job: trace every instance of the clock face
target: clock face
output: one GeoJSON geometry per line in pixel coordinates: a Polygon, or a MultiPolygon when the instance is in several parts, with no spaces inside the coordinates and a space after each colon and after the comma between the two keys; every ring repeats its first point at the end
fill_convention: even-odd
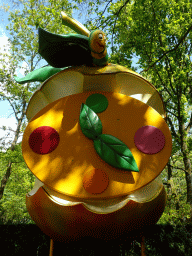
{"type": "Polygon", "coordinates": [[[107,92],[92,92],[94,91],[76,94],[62,98],[51,103],[36,114],[29,123],[24,133],[22,145],[23,155],[26,163],[34,175],[47,186],[60,193],[77,198],[84,199],[109,198],[118,197],[129,194],[138,189],[146,185],[157,177],[165,167],[171,154],[172,144],[171,135],[167,124],[158,112],[144,103],[131,97],[119,93],[107,92]]]}

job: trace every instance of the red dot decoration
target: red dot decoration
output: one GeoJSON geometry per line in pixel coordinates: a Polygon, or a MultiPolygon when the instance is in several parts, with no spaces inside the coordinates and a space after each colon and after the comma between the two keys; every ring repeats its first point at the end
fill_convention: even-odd
{"type": "Polygon", "coordinates": [[[164,148],[165,142],[165,137],[162,131],[159,129],[153,126],[144,126],[140,128],[139,128],[135,134],[134,139],[135,144],[138,149],[142,152],[146,154],[155,154],[159,152],[164,148]]]}
{"type": "Polygon", "coordinates": [[[48,126],[43,126],[36,128],[31,134],[29,138],[29,145],[33,152],[37,153],[38,154],[46,154],[50,153],[56,149],[59,143],[60,139],[58,132],[53,128],[48,126]]]}

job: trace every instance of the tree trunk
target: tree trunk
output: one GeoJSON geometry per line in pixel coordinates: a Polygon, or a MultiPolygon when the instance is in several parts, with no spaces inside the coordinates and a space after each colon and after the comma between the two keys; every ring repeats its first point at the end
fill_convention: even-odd
{"type": "Polygon", "coordinates": [[[192,171],[191,164],[187,148],[187,144],[186,144],[185,140],[183,140],[181,150],[182,150],[184,166],[185,168],[185,176],[187,188],[187,201],[191,206],[192,208],[192,171]]]}
{"type": "Polygon", "coordinates": [[[190,207],[190,221],[192,221],[192,174],[189,172],[185,171],[185,176],[187,187],[187,202],[189,203],[190,207]]]}
{"type": "Polygon", "coordinates": [[[171,182],[172,174],[172,167],[170,163],[170,159],[169,162],[167,164],[167,169],[168,167],[167,174],[168,174],[167,177],[167,184],[166,182],[167,190],[167,196],[171,196],[172,192],[171,182]]]}
{"type": "Polygon", "coordinates": [[[185,126],[185,122],[184,113],[185,108],[184,105],[181,100],[182,96],[182,88],[181,86],[177,86],[177,92],[178,96],[177,98],[178,116],[179,128],[180,138],[179,138],[181,146],[181,150],[183,157],[183,161],[185,169],[185,176],[187,188],[187,203],[189,203],[191,207],[191,214],[192,212],[192,173],[191,162],[189,157],[189,153],[187,142],[187,130],[185,126]]]}
{"type": "MultiPolygon", "coordinates": [[[[11,146],[11,151],[14,151],[16,144],[18,140],[21,129],[22,123],[25,116],[26,110],[26,101],[24,101],[23,104],[21,117],[18,120],[17,128],[15,134],[14,139],[11,146]]],[[[9,160],[5,174],[2,180],[1,179],[0,194],[0,201],[3,197],[5,188],[9,178],[11,174],[12,166],[12,162],[10,161],[9,160]]]]}
{"type": "Polygon", "coordinates": [[[169,160],[167,165],[168,169],[168,183],[172,177],[172,167],[170,163],[170,160],[169,160]]]}
{"type": "Polygon", "coordinates": [[[12,163],[13,162],[9,161],[6,172],[1,182],[0,193],[0,200],[3,198],[4,190],[8,180],[11,174],[11,169],[12,163]]]}
{"type": "Polygon", "coordinates": [[[191,206],[192,208],[192,174],[186,171],[185,173],[185,177],[187,186],[187,201],[191,206]]]}
{"type": "MultiPolygon", "coordinates": [[[[190,220],[192,220],[192,173],[191,162],[189,157],[187,144],[185,139],[184,138],[183,140],[184,136],[181,136],[181,149],[183,156],[183,161],[185,169],[185,176],[187,188],[187,203],[189,203],[191,209],[190,212],[190,220]]],[[[184,135],[184,134],[185,133],[181,134],[184,135]]]]}

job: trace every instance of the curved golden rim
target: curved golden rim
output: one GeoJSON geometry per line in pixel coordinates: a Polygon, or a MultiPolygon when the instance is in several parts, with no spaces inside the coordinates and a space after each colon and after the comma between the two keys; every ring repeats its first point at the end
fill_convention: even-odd
{"type": "Polygon", "coordinates": [[[28,106],[26,111],[26,115],[27,115],[29,107],[30,107],[30,103],[37,93],[43,89],[47,82],[51,80],[52,79],[60,73],[62,73],[70,71],[75,71],[80,73],[83,75],[90,76],[105,75],[123,73],[129,73],[136,77],[138,77],[140,78],[149,84],[158,94],[160,98],[163,108],[164,113],[164,117],[166,120],[166,115],[165,106],[162,97],[157,90],[154,85],[152,85],[149,81],[139,74],[125,67],[118,65],[110,63],[108,64],[110,65],[103,67],[92,67],[82,66],[74,67],[70,67],[66,69],[61,71],[54,75],[50,77],[42,83],[38,89],[34,92],[29,101],[28,106]],[[112,67],[116,68],[116,71],[109,68],[112,67]],[[87,69],[90,71],[86,72],[86,70],[87,69]],[[103,70],[99,72],[98,70],[103,70]],[[93,72],[91,71],[92,69],[93,71],[93,72]]]}

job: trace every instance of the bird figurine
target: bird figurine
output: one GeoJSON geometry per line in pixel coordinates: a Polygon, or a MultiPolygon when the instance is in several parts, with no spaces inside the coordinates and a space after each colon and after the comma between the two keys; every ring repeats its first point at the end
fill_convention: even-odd
{"type": "Polygon", "coordinates": [[[83,65],[90,66],[97,66],[99,67],[108,65],[108,57],[106,45],[106,37],[103,31],[98,29],[91,32],[78,21],[69,17],[63,12],[61,12],[62,24],[68,26],[79,34],[75,34],[71,33],[66,35],[60,35],[51,33],[45,30],[40,27],[38,29],[39,42],[39,46],[38,53],[47,61],[49,65],[33,71],[29,73],[23,78],[15,77],[16,82],[22,84],[28,82],[33,82],[38,81],[43,82],[51,76],[70,66],[79,66],[83,65]]]}
{"type": "Polygon", "coordinates": [[[91,32],[88,40],[90,49],[91,51],[91,55],[93,58],[93,64],[97,66],[103,66],[108,65],[108,56],[106,46],[106,37],[103,31],[99,30],[95,30],[91,32]]]}
{"type": "Polygon", "coordinates": [[[75,31],[80,34],[59,35],[50,33],[39,27],[39,52],[42,57],[52,66],[56,68],[61,68],[72,65],[104,66],[108,64],[108,56],[106,46],[106,37],[103,31],[97,29],[90,32],[80,23],[74,19],[70,18],[63,12],[61,12],[63,23],[75,31]]]}
{"type": "Polygon", "coordinates": [[[89,48],[91,51],[91,55],[93,58],[93,64],[96,66],[103,66],[108,65],[108,56],[106,46],[106,37],[103,31],[99,30],[100,29],[94,30],[90,33],[87,29],[86,27],[85,27],[75,19],[72,19],[65,14],[67,13],[61,12],[62,22],[65,25],[69,27],[78,33],[84,35],[88,37],[89,48]]]}

